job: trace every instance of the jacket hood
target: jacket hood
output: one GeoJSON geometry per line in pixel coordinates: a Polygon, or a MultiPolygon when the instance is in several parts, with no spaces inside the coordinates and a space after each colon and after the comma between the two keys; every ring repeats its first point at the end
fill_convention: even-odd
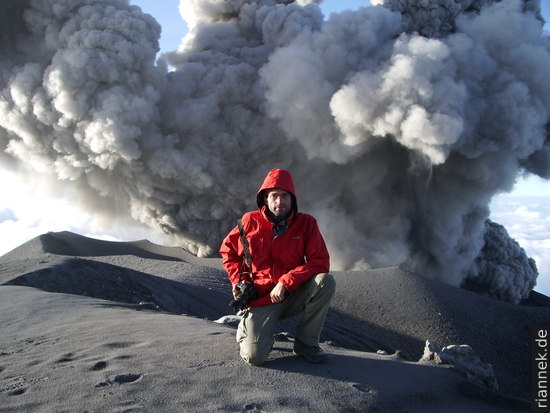
{"type": "Polygon", "coordinates": [[[296,192],[294,186],[292,175],[288,171],[281,169],[271,169],[265,178],[257,194],[257,205],[261,210],[265,204],[264,195],[266,190],[277,188],[285,191],[291,194],[292,200],[291,209],[296,213],[298,209],[297,205],[296,192]]]}

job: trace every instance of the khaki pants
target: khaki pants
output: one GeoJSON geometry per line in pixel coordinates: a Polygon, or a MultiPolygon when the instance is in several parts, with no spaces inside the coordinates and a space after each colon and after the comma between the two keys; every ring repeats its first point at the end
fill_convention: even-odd
{"type": "Polygon", "coordinates": [[[250,308],[242,318],[237,330],[236,339],[240,346],[240,356],[247,362],[254,365],[260,365],[267,359],[274,343],[273,335],[278,321],[300,314],[303,314],[296,331],[296,338],[306,345],[317,346],[331,300],[335,291],[335,281],[331,274],[318,274],[291,294],[281,303],[250,308]]]}

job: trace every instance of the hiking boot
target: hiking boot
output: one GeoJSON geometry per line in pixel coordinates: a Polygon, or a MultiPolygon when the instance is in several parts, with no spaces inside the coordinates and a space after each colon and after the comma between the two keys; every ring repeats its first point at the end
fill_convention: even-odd
{"type": "Polygon", "coordinates": [[[302,356],[308,361],[312,363],[320,363],[328,359],[328,355],[318,346],[311,346],[307,345],[296,339],[294,343],[293,350],[296,355],[302,356]]]}

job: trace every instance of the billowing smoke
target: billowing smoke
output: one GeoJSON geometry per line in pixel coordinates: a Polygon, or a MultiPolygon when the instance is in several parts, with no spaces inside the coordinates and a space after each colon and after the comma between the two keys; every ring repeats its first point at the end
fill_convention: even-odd
{"type": "Polygon", "coordinates": [[[160,231],[200,256],[213,255],[238,215],[253,207],[255,192],[269,168],[282,167],[294,172],[300,208],[317,216],[329,245],[334,269],[375,267],[398,265],[456,286],[464,286],[517,303],[535,286],[537,267],[527,257],[497,252],[513,244],[508,235],[487,220],[492,196],[511,189],[519,174],[534,173],[550,179],[550,43],[543,33],[538,1],[488,0],[377,1],[378,6],[334,14],[326,21],[316,1],[302,0],[182,0],[180,8],[191,29],[179,48],[155,64],[160,27],[152,18],[123,0],[5,0],[0,21],[0,161],[32,180],[36,173],[62,182],[77,195],[75,201],[114,218],[127,215],[160,231]]]}
{"type": "Polygon", "coordinates": [[[524,251],[515,240],[511,239],[503,226],[488,220],[485,233],[485,245],[471,270],[471,276],[466,278],[464,287],[471,290],[505,300],[515,297],[527,292],[533,287],[528,281],[537,270],[534,260],[527,257],[524,251]],[[477,274],[484,274],[480,278],[477,274]]]}

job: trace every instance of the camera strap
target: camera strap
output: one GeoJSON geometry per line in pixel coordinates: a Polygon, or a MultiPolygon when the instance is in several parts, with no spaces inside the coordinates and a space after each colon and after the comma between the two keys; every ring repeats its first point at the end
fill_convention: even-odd
{"type": "MultiPolygon", "coordinates": [[[[250,270],[250,274],[252,277],[252,258],[250,254],[249,247],[249,246],[244,229],[242,224],[242,220],[238,218],[237,223],[244,251],[244,255],[245,259],[247,265],[250,270]]],[[[243,268],[245,263],[243,260],[243,268]]]]}

